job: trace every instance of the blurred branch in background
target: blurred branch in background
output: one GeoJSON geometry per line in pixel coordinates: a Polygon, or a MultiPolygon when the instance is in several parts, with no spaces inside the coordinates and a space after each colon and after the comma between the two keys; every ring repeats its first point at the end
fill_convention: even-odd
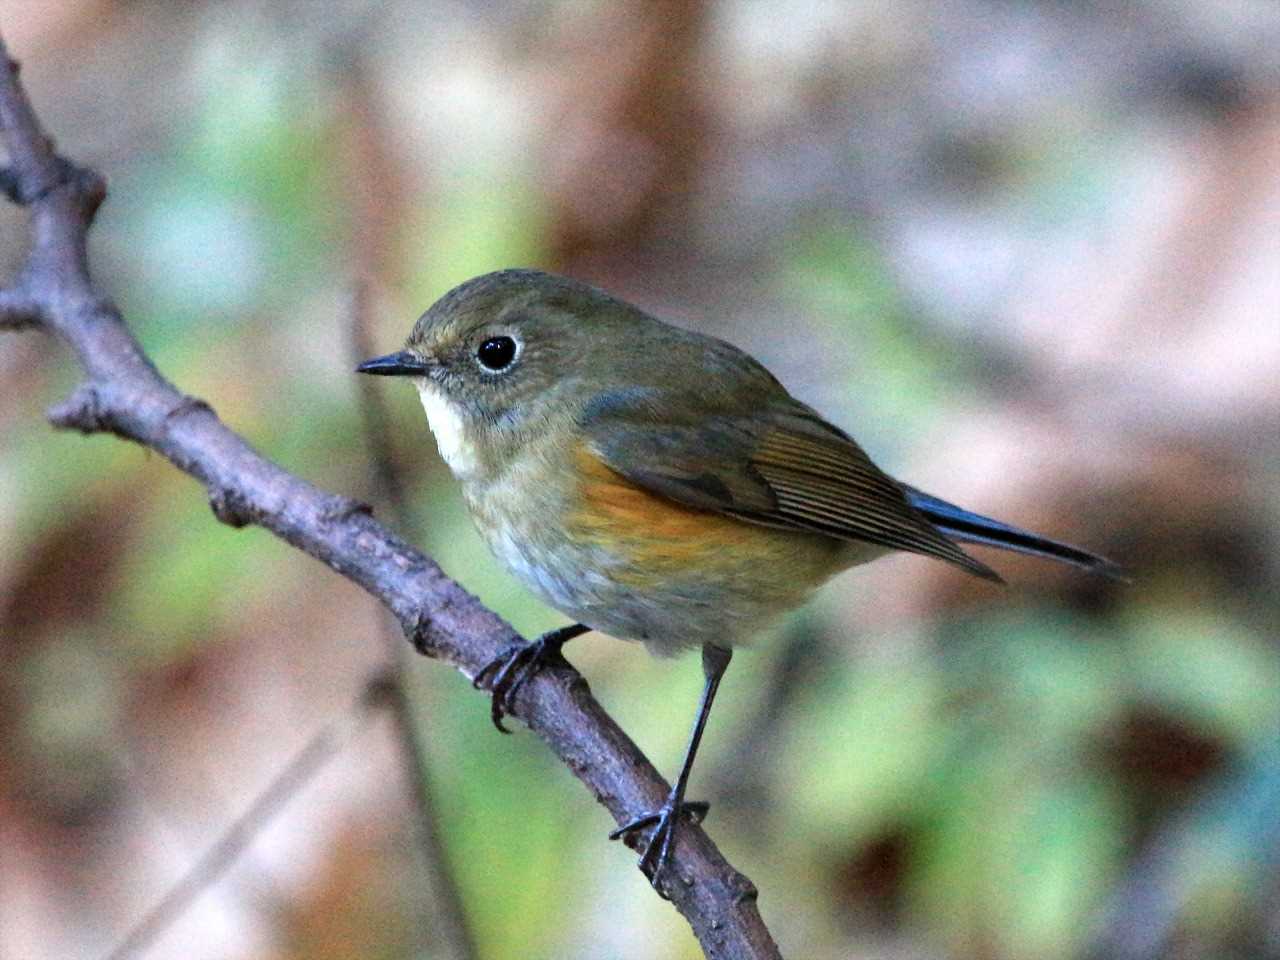
{"type": "Polygon", "coordinates": [[[204,891],[221,877],[286,805],[322,768],[346,748],[378,710],[393,705],[395,694],[391,678],[375,677],[367,685],[361,696],[345,716],[326,725],[313,735],[280,772],[181,879],[129,932],[109,955],[107,960],[129,960],[146,952],[195,900],[204,891]]]}
{"type": "MultiPolygon", "coordinates": [[[[422,866],[427,880],[421,901],[423,917],[435,920],[424,924],[434,940],[438,937],[451,957],[464,960],[475,956],[475,946],[440,831],[427,748],[419,731],[430,728],[426,710],[419,707],[409,688],[410,651],[391,617],[380,607],[377,612],[379,633],[384,642],[389,703],[395,724],[404,780],[412,798],[422,866]]],[[[369,451],[373,486],[391,506],[392,515],[406,536],[418,543],[412,512],[405,493],[406,485],[397,466],[382,399],[374,384],[361,381],[359,397],[369,451]]],[[[349,325],[352,367],[375,354],[369,329],[370,306],[367,285],[358,282],[353,298],[353,312],[349,325]]]]}
{"type": "MultiPolygon", "coordinates": [[[[349,578],[388,605],[419,652],[453,663],[471,677],[516,637],[502,621],[446,577],[433,562],[373,521],[365,505],[320,490],[258,455],[201,400],[181,394],[155,370],[113,306],[96,295],[88,270],[87,233],[106,191],[101,178],[56,156],[18,80],[18,68],[0,41],[0,117],[19,197],[30,202],[33,238],[27,263],[13,284],[15,308],[1,323],[29,322],[28,302],[40,303],[44,325],[74,348],[88,377],[68,400],[49,413],[54,425],[88,433],[109,432],[152,448],[205,485],[216,517],[233,528],[258,524],[349,578]]],[[[544,739],[621,825],[658,805],[668,788],[647,759],[592,698],[580,676],[567,665],[542,672],[523,688],[514,712],[544,739]]],[[[681,835],[673,867],[689,880],[668,890],[673,903],[690,924],[709,958],[755,958],[780,956],[756,909],[756,889],[725,861],[703,831],[692,828],[681,835]]]]}
{"type": "MultiPolygon", "coordinates": [[[[340,63],[351,65],[340,73],[342,131],[339,153],[348,163],[340,176],[351,199],[348,245],[355,280],[351,317],[344,322],[351,368],[376,354],[372,335],[370,282],[387,264],[386,252],[398,222],[396,199],[404,195],[387,142],[387,127],[378,113],[353,43],[340,63]]],[[[442,836],[432,770],[421,731],[431,728],[427,709],[411,693],[409,681],[412,654],[386,610],[377,609],[378,631],[384,643],[390,702],[405,783],[412,799],[418,843],[426,884],[419,901],[429,940],[440,940],[451,960],[470,960],[476,956],[476,947],[442,836]]],[[[379,502],[387,503],[402,534],[414,543],[422,543],[408,497],[408,487],[395,454],[387,412],[377,385],[364,378],[357,381],[364,437],[368,447],[372,488],[379,502]]]]}

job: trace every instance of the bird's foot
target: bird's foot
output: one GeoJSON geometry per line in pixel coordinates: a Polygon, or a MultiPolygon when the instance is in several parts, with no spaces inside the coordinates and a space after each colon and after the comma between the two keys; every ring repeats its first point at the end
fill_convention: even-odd
{"type": "Polygon", "coordinates": [[[623,838],[650,827],[654,827],[638,865],[659,895],[666,899],[670,899],[665,890],[664,875],[670,863],[677,827],[684,820],[699,825],[708,813],[709,804],[705,802],[684,802],[673,792],[660,809],[635,819],[617,828],[609,834],[610,841],[623,838]]]}
{"type": "Polygon", "coordinates": [[[487,687],[492,691],[491,718],[498,730],[504,733],[512,732],[501,723],[504,717],[511,714],[515,696],[524,683],[549,663],[561,658],[561,649],[567,640],[587,630],[578,624],[547,632],[528,644],[518,644],[507,648],[478,671],[471,684],[477,689],[487,687]]]}

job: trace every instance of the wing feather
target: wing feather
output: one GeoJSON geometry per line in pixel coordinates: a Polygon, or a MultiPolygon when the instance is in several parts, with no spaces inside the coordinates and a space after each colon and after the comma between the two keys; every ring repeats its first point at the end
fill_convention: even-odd
{"type": "Polygon", "coordinates": [[[754,409],[733,415],[708,416],[695,426],[659,421],[651,396],[634,405],[626,395],[611,395],[597,402],[581,422],[595,452],[611,469],[644,488],[686,505],[726,513],[750,522],[817,533],[928,555],[951,562],[985,579],[1000,579],[990,568],[967,555],[909,502],[903,488],[877,467],[853,440],[815,414],[795,400],[780,412],[754,409]]]}

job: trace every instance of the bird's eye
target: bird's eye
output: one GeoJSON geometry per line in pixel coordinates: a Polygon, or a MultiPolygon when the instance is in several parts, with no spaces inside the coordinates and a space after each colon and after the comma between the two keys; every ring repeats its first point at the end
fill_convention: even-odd
{"type": "Polygon", "coordinates": [[[479,346],[476,355],[477,359],[481,366],[490,371],[497,372],[504,370],[511,365],[515,358],[518,348],[514,339],[509,336],[501,335],[488,338],[479,346]]]}

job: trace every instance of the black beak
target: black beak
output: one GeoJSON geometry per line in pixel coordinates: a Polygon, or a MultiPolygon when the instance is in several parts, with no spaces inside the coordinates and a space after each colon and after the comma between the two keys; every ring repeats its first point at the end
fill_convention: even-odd
{"type": "Polygon", "coordinates": [[[389,376],[426,376],[429,367],[422,359],[407,351],[403,351],[368,360],[355,367],[356,372],[369,374],[389,376]]]}

